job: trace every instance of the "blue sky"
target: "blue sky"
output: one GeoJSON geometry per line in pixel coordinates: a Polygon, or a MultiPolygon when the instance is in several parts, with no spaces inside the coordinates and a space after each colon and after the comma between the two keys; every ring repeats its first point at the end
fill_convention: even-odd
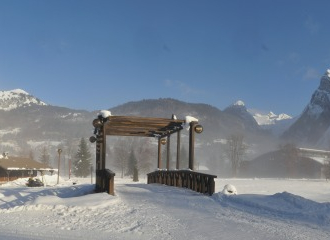
{"type": "Polygon", "coordinates": [[[320,78],[330,66],[330,1],[324,0],[251,0],[247,1],[243,0],[121,0],[116,1],[54,0],[0,0],[0,91],[21,88],[49,104],[77,109],[96,110],[110,108],[129,101],[135,101],[144,99],[171,98],[189,102],[210,104],[222,110],[240,98],[248,107],[264,111],[284,112],[294,116],[299,115],[310,100],[312,94],[319,85],[320,78]]]}

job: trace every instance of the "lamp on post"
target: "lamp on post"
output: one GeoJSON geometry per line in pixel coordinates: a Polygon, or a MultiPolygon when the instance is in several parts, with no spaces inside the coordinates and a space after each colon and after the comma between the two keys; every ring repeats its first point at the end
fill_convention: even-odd
{"type": "Polygon", "coordinates": [[[62,152],[62,149],[58,149],[58,171],[57,184],[59,184],[60,169],[60,156],[62,152]]]}

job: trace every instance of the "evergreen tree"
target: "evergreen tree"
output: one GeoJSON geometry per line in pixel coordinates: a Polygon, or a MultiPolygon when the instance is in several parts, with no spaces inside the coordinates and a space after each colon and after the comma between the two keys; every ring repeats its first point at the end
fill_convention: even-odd
{"type": "Polygon", "coordinates": [[[73,168],[72,170],[74,175],[78,177],[86,177],[88,176],[90,172],[91,162],[91,153],[90,153],[86,142],[84,138],[81,138],[80,144],[79,144],[77,153],[76,153],[73,164],[73,168]]]}

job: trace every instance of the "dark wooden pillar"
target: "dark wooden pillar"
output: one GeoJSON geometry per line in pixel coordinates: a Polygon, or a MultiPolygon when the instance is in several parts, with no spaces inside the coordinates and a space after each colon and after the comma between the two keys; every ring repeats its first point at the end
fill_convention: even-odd
{"type": "Polygon", "coordinates": [[[176,165],[176,169],[180,169],[180,160],[181,148],[180,144],[181,146],[181,130],[177,132],[177,154],[176,165]]]}
{"type": "Polygon", "coordinates": [[[97,136],[96,147],[96,170],[100,170],[101,169],[101,165],[100,160],[101,162],[100,153],[101,149],[100,136],[97,136]]]}
{"type": "Polygon", "coordinates": [[[101,129],[101,130],[103,141],[102,140],[101,155],[101,169],[104,170],[105,170],[106,160],[106,138],[105,129],[103,125],[101,129]]]}
{"type": "Polygon", "coordinates": [[[158,164],[157,168],[160,169],[162,168],[161,159],[161,144],[162,146],[161,142],[161,138],[158,138],[158,164]]]}
{"type": "Polygon", "coordinates": [[[192,122],[190,123],[189,136],[189,169],[194,170],[194,153],[195,145],[194,147],[195,137],[195,133],[194,129],[197,124],[197,122],[192,122]]]}
{"type": "Polygon", "coordinates": [[[103,137],[102,134],[98,133],[100,134],[96,135],[96,191],[101,191],[101,185],[102,181],[100,171],[101,173],[101,153],[103,137]]]}
{"type": "Polygon", "coordinates": [[[170,166],[170,134],[167,138],[167,156],[166,169],[169,170],[170,166]]]}

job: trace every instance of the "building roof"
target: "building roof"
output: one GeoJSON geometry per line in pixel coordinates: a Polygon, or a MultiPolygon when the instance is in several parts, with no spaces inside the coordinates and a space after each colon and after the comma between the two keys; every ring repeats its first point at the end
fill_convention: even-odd
{"type": "Polygon", "coordinates": [[[16,157],[9,156],[9,157],[0,159],[0,168],[7,170],[43,170],[47,171],[52,170],[57,170],[50,167],[45,164],[35,161],[29,158],[20,157],[16,157]]]}

